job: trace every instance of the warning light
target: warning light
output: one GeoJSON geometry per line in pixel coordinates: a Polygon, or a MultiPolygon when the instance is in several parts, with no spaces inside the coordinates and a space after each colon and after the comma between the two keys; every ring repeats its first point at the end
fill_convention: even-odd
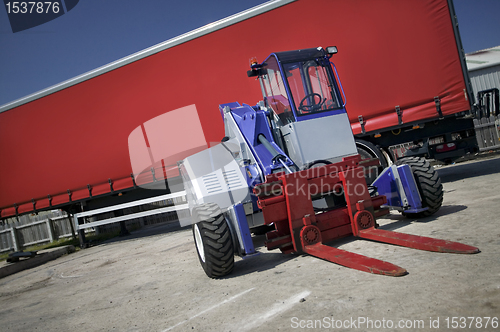
{"type": "Polygon", "coordinates": [[[256,57],[252,57],[251,59],[250,57],[250,66],[254,66],[254,65],[258,64],[257,58],[256,57]]]}

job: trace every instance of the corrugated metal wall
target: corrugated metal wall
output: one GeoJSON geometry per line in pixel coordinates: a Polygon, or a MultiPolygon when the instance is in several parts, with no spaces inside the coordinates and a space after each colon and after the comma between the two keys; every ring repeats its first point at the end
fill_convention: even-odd
{"type": "Polygon", "coordinates": [[[487,151],[500,149],[500,119],[498,101],[498,95],[491,91],[485,94],[478,101],[478,92],[494,89],[500,89],[500,46],[471,53],[466,55],[466,59],[473,91],[477,103],[480,107],[476,111],[476,119],[474,119],[474,124],[479,151],[487,151]]]}
{"type": "Polygon", "coordinates": [[[477,93],[484,90],[489,89],[496,88],[500,89],[500,64],[495,66],[494,66],[476,70],[470,71],[469,72],[470,77],[473,88],[474,94],[477,99],[477,93]]]}

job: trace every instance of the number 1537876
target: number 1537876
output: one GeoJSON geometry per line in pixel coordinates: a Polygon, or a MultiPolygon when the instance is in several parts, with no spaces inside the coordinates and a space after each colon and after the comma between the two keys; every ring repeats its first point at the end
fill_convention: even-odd
{"type": "Polygon", "coordinates": [[[60,9],[60,2],[7,2],[5,4],[8,14],[34,14],[32,13],[43,14],[53,13],[55,14],[59,13],[60,9]]]}

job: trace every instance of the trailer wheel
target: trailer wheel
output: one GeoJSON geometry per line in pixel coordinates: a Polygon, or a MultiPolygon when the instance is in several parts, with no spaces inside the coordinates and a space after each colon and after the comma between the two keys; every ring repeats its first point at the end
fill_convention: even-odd
{"type": "Polygon", "coordinates": [[[229,226],[221,210],[216,204],[210,203],[197,207],[193,211],[193,220],[196,222],[192,228],[198,255],[199,261],[208,277],[213,278],[218,278],[227,275],[233,270],[234,264],[234,248],[230,231],[229,226]]]}
{"type": "Polygon", "coordinates": [[[365,170],[365,177],[367,185],[371,185],[378,176],[388,165],[388,163],[385,157],[382,153],[380,149],[378,148],[371,142],[359,139],[356,139],[355,141],[358,153],[361,157],[361,160],[372,159],[379,159],[379,166],[375,167],[371,167],[367,170],[365,170]]]}
{"type": "Polygon", "coordinates": [[[410,218],[420,218],[432,215],[440,209],[443,201],[443,189],[439,175],[430,164],[428,161],[423,158],[417,157],[407,157],[397,160],[396,165],[408,164],[412,170],[422,201],[422,206],[430,208],[428,210],[418,213],[404,213],[402,214],[410,218]]]}

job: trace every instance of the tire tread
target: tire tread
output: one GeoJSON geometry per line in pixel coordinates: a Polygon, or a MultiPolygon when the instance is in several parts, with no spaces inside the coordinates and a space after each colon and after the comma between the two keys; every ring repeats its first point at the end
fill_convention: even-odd
{"type": "MultiPolygon", "coordinates": [[[[211,278],[220,278],[230,273],[234,267],[234,248],[229,227],[226,220],[219,207],[215,204],[211,203],[207,203],[197,207],[193,211],[193,217],[196,221],[199,228],[205,253],[205,263],[198,254],[199,260],[207,276],[211,278]]],[[[193,235],[194,233],[194,224],[193,226],[193,235]]]]}
{"type": "Polygon", "coordinates": [[[423,158],[415,157],[405,157],[396,161],[396,165],[408,164],[410,167],[415,178],[422,200],[422,206],[430,208],[428,210],[418,213],[402,213],[409,217],[420,218],[430,216],[439,210],[443,201],[443,187],[439,175],[430,164],[428,161],[423,158]]]}

